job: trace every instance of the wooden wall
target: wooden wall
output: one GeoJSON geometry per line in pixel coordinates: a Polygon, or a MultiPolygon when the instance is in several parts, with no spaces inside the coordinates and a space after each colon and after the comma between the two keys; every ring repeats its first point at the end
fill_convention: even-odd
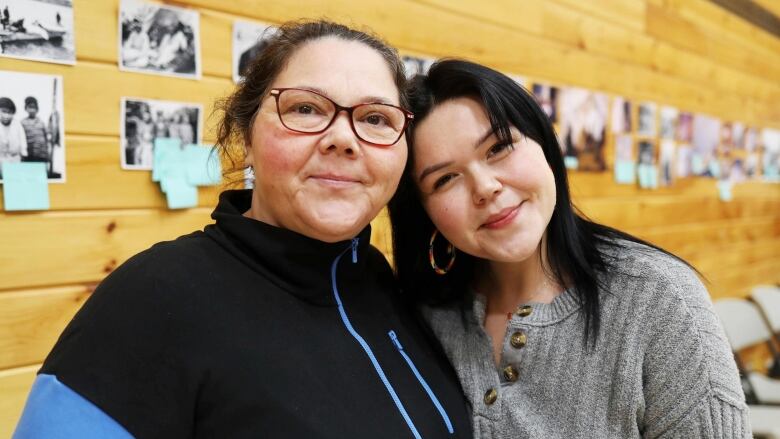
{"type": "MultiPolygon", "coordinates": [[[[231,31],[234,18],[275,23],[300,17],[323,17],[370,27],[409,55],[466,57],[527,78],[562,85],[578,85],[640,100],[649,100],[761,126],[780,127],[780,40],[703,0],[545,0],[520,2],[512,0],[397,0],[391,3],[374,0],[181,0],[174,4],[200,10],[203,78],[198,81],[120,72],[117,67],[117,30],[118,0],[74,0],[77,65],[65,66],[0,58],[0,69],[63,75],[64,79],[68,183],[50,186],[51,211],[36,213],[0,213],[0,437],[8,437],[16,422],[34,374],[61,330],[103,277],[126,258],[157,241],[172,238],[207,224],[219,189],[200,189],[200,208],[173,212],[165,209],[164,198],[147,173],[119,170],[119,100],[123,96],[202,102],[209,115],[213,101],[231,90],[231,31]]],[[[754,283],[780,282],[780,185],[746,183],[735,186],[733,202],[719,202],[713,179],[681,179],[672,187],[651,192],[613,184],[611,173],[595,174],[573,173],[572,183],[576,204],[592,218],[642,236],[687,258],[709,278],[712,297],[743,296],[754,283]]],[[[377,218],[375,244],[388,248],[387,218],[377,218]]],[[[205,141],[212,140],[213,120],[207,119],[205,141]]]]}

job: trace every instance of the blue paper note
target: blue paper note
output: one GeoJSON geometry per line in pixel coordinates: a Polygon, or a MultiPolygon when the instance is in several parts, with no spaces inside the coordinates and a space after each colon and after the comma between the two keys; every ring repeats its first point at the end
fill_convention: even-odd
{"type": "Polygon", "coordinates": [[[658,185],[657,170],[656,166],[652,165],[644,164],[640,164],[637,171],[639,183],[639,187],[646,189],[655,189],[658,185]]]}
{"type": "Polygon", "coordinates": [[[705,170],[705,165],[701,154],[693,153],[691,156],[691,172],[695,175],[700,175],[704,174],[705,170]]]}
{"type": "Polygon", "coordinates": [[[649,182],[649,188],[653,189],[657,189],[659,185],[658,182],[658,177],[659,171],[657,166],[655,165],[650,165],[648,166],[649,182]]]}
{"type": "Polygon", "coordinates": [[[165,177],[161,183],[165,189],[168,208],[173,209],[179,209],[192,207],[196,207],[198,203],[198,194],[197,187],[190,184],[181,176],[175,177],[165,177]]]}
{"type": "Polygon", "coordinates": [[[719,195],[720,200],[725,202],[729,202],[733,199],[732,190],[732,185],[730,181],[726,180],[720,180],[717,184],[719,195]]]}
{"type": "Polygon", "coordinates": [[[6,211],[39,210],[48,210],[50,206],[47,177],[47,164],[42,162],[23,162],[19,163],[2,163],[1,167],[3,182],[4,206],[6,211]]]}
{"type": "Polygon", "coordinates": [[[197,186],[216,185],[221,182],[221,169],[219,157],[216,153],[212,153],[212,149],[206,146],[192,145],[185,146],[186,162],[186,170],[187,182],[197,186]]]}
{"type": "Polygon", "coordinates": [[[615,181],[620,184],[631,184],[635,182],[636,170],[635,163],[630,161],[620,160],[615,163],[615,181]]]}
{"type": "Polygon", "coordinates": [[[152,181],[161,181],[165,173],[169,168],[179,166],[184,166],[184,162],[186,158],[182,149],[181,140],[177,138],[155,138],[154,143],[154,148],[152,172],[152,181]]]}
{"type": "Polygon", "coordinates": [[[564,163],[566,168],[575,170],[578,169],[578,158],[573,156],[564,156],[564,163]]]}

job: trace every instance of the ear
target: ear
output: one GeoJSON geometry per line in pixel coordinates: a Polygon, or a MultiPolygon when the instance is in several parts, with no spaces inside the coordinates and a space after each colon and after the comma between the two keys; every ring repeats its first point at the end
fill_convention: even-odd
{"type": "Polygon", "coordinates": [[[252,149],[250,144],[246,144],[245,146],[245,150],[244,165],[248,167],[254,167],[254,158],[252,149]]]}

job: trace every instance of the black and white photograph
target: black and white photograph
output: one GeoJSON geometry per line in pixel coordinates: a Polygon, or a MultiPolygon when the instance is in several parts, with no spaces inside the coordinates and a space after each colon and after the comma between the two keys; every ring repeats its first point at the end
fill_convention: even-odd
{"type": "Polygon", "coordinates": [[[675,150],[675,141],[668,139],[663,139],[660,144],[659,163],[660,161],[659,178],[659,182],[661,186],[671,186],[674,178],[675,150]]]}
{"type": "Polygon", "coordinates": [[[417,74],[426,74],[431,65],[435,62],[432,58],[420,57],[405,55],[402,59],[405,69],[406,76],[410,79],[417,74]]]}
{"type": "Polygon", "coordinates": [[[550,122],[554,124],[558,122],[557,106],[558,88],[556,87],[543,84],[534,84],[532,89],[534,97],[535,97],[538,103],[550,120],[550,122]]]}
{"type": "Polygon", "coordinates": [[[0,163],[29,162],[41,162],[46,163],[48,181],[52,183],[65,183],[65,154],[64,131],[63,92],[62,76],[0,71],[0,163]]]}
{"type": "Polygon", "coordinates": [[[64,64],[75,64],[75,47],[72,0],[12,0],[0,3],[0,56],[31,60],[64,64]]]}
{"type": "Polygon", "coordinates": [[[638,145],[638,165],[654,165],[656,162],[656,157],[655,146],[653,142],[644,140],[646,141],[640,141],[638,145]]]}
{"type": "Polygon", "coordinates": [[[123,169],[132,170],[152,170],[153,147],[155,138],[179,138],[183,145],[201,143],[202,129],[202,117],[203,109],[201,104],[154,100],[135,98],[123,98],[121,105],[121,163],[123,169]]]}
{"type": "Polygon", "coordinates": [[[232,47],[233,51],[233,64],[232,75],[234,83],[239,83],[243,78],[250,63],[265,47],[269,38],[276,32],[276,28],[269,24],[257,23],[236,20],[233,25],[232,47]]]}
{"type": "Polygon", "coordinates": [[[632,127],[631,120],[631,102],[622,97],[613,97],[611,111],[611,131],[616,134],[629,133],[632,127]]]}
{"type": "Polygon", "coordinates": [[[576,87],[567,87],[560,90],[559,97],[562,149],[565,157],[577,157],[578,169],[583,171],[600,172],[606,169],[604,150],[609,100],[606,94],[576,87]]]}
{"type": "Polygon", "coordinates": [[[119,12],[119,66],[120,70],[196,79],[201,78],[201,69],[199,39],[199,15],[197,11],[136,0],[121,0],[119,12]]]}
{"type": "Polygon", "coordinates": [[[637,135],[643,136],[654,137],[657,131],[656,124],[656,115],[657,109],[655,103],[645,102],[638,105],[638,120],[637,135]]]}
{"type": "Polygon", "coordinates": [[[663,139],[674,139],[675,135],[676,125],[679,112],[675,107],[663,106],[660,111],[660,137],[663,139]]]}

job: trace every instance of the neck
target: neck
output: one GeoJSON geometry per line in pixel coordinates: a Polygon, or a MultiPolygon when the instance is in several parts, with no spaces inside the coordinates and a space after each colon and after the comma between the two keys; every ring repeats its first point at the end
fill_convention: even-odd
{"type": "Polygon", "coordinates": [[[523,261],[515,262],[482,261],[482,265],[477,270],[483,274],[476,279],[476,290],[486,296],[488,300],[488,312],[504,313],[513,311],[518,305],[529,302],[550,303],[559,295],[562,289],[554,279],[550,277],[544,243],[544,238],[535,252],[523,261]]]}

